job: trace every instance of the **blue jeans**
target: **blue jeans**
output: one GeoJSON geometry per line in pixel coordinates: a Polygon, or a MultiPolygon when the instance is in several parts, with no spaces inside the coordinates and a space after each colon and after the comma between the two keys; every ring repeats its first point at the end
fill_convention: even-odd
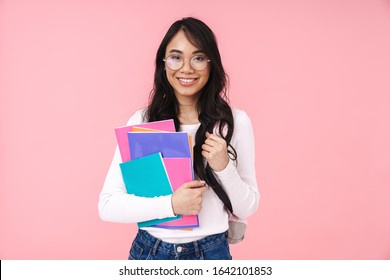
{"type": "Polygon", "coordinates": [[[230,254],[227,236],[227,232],[211,235],[199,240],[187,243],[177,244],[168,243],[154,237],[144,230],[139,230],[130,250],[128,259],[131,260],[231,260],[232,258],[230,254]]]}

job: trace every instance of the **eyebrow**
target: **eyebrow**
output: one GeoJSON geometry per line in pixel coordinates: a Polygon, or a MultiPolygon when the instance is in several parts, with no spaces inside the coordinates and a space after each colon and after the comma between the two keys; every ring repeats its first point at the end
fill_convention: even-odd
{"type": "MultiPolygon", "coordinates": [[[[170,53],[176,53],[174,52],[178,53],[183,54],[183,51],[175,49],[173,49],[168,52],[170,53]]],[[[204,55],[204,51],[202,50],[196,50],[191,53],[194,54],[203,53],[204,55]]]]}

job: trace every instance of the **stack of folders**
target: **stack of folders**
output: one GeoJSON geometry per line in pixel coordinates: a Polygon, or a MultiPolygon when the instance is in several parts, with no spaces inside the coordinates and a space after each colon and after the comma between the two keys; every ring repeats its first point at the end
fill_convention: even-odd
{"type": "MultiPolygon", "coordinates": [[[[122,160],[120,167],[125,185],[128,193],[133,195],[145,197],[155,197],[169,195],[173,193],[184,183],[194,180],[193,166],[192,141],[192,137],[184,132],[176,132],[173,119],[161,121],[152,122],[129,126],[115,128],[116,137],[122,160]]],[[[187,216],[183,215],[176,215],[178,216],[139,222],[138,227],[160,227],[170,229],[191,229],[195,227],[199,227],[198,215],[187,216]]]]}

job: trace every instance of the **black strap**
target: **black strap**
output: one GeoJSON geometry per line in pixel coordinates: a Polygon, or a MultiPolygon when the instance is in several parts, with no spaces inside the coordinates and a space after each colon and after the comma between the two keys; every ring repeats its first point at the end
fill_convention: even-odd
{"type": "Polygon", "coordinates": [[[227,209],[232,213],[233,213],[232,205],[230,200],[228,196],[225,191],[215,177],[208,163],[207,162],[206,169],[206,174],[207,180],[209,184],[212,188],[216,194],[224,204],[227,209]]]}

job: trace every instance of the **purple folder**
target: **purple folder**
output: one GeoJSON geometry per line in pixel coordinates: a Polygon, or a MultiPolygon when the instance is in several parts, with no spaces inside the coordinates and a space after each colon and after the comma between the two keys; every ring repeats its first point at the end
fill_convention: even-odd
{"type": "Polygon", "coordinates": [[[130,158],[135,159],[146,156],[156,153],[160,152],[164,158],[191,158],[191,150],[189,140],[188,133],[182,132],[128,132],[128,139],[130,150],[130,158]]]}

